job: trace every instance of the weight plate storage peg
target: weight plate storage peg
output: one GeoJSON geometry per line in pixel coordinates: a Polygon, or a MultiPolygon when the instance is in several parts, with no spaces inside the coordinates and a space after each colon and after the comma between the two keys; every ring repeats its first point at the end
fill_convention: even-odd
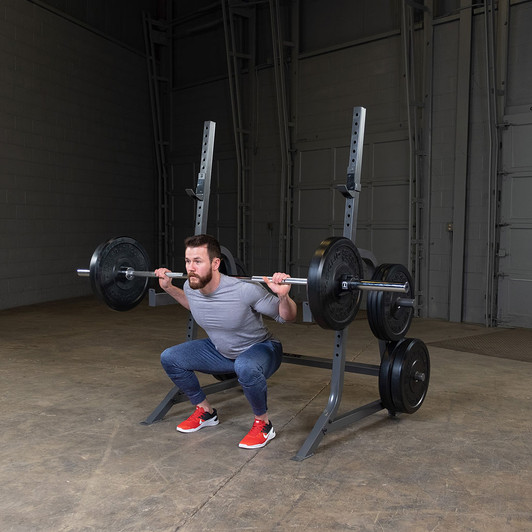
{"type": "Polygon", "coordinates": [[[342,290],[342,281],[355,278],[361,280],[363,273],[363,263],[357,248],[350,239],[343,237],[330,237],[323,241],[316,250],[309,266],[307,287],[308,303],[314,319],[321,328],[336,330],[343,330],[353,321],[358,311],[363,293],[359,289],[347,290],[342,290]]]}
{"type": "Polygon", "coordinates": [[[149,256],[140,243],[129,237],[117,237],[100,244],[93,253],[90,263],[90,278],[93,291],[104,303],[114,310],[125,311],[132,309],[140,303],[146,294],[149,280],[147,277],[135,277],[131,279],[126,278],[125,270],[129,268],[141,271],[149,269],[149,256]]]}
{"type": "Polygon", "coordinates": [[[378,338],[385,341],[397,341],[404,338],[411,325],[414,313],[414,291],[412,278],[407,268],[400,264],[382,264],[375,270],[372,280],[399,283],[408,283],[408,292],[403,294],[395,292],[381,291],[369,292],[367,300],[367,316],[370,327],[374,335],[378,338]]]}
{"type": "Polygon", "coordinates": [[[405,339],[398,344],[394,350],[394,355],[390,375],[390,390],[393,403],[397,411],[411,414],[418,410],[426,397],[430,376],[430,361],[428,349],[422,340],[418,339],[405,339]]]}

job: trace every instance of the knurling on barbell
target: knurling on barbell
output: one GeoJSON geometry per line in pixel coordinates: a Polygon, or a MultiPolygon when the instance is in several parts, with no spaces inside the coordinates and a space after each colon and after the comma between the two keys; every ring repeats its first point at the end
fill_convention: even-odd
{"type": "MultiPolygon", "coordinates": [[[[310,310],[316,322],[325,329],[342,330],[353,321],[359,309],[362,295],[360,291],[389,291],[406,294],[409,290],[408,283],[393,283],[380,280],[362,280],[363,264],[355,244],[350,239],[343,237],[331,237],[321,242],[309,265],[308,278],[287,278],[284,283],[306,285],[310,310]]],[[[77,270],[78,276],[89,276],[94,293],[113,310],[122,311],[130,310],[140,303],[147,291],[149,277],[157,277],[150,269],[149,256],[141,244],[130,237],[119,237],[111,239],[97,247],[91,258],[89,270],[77,270]]],[[[238,277],[250,282],[264,282],[263,276],[238,277]]],[[[168,272],[168,277],[186,279],[186,274],[173,272],[168,272]]]]}

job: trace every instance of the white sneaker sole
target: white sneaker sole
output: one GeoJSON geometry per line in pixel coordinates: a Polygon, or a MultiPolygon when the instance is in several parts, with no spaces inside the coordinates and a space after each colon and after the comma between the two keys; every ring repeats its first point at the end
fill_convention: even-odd
{"type": "Polygon", "coordinates": [[[268,442],[274,438],[275,438],[276,434],[274,430],[272,428],[264,442],[265,443],[261,443],[253,445],[248,445],[240,443],[239,442],[239,446],[240,448],[249,449],[255,449],[264,447],[268,442]]]}
{"type": "Polygon", "coordinates": [[[219,424],[219,420],[216,416],[216,418],[205,421],[198,426],[198,427],[190,429],[185,429],[178,427],[177,425],[176,430],[183,433],[190,433],[195,432],[205,427],[214,426],[219,424]]]}

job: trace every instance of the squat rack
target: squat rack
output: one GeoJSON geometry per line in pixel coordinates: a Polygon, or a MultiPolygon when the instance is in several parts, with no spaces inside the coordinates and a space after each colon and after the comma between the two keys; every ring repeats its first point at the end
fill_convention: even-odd
{"type": "MultiPolygon", "coordinates": [[[[348,327],[335,333],[334,350],[332,359],[287,353],[283,353],[283,362],[321,368],[332,369],[329,398],[325,408],[293,460],[301,461],[312,456],[326,434],[343,428],[357,421],[386,408],[379,399],[336,417],[342,396],[345,372],[379,376],[380,365],[366,364],[346,361],[346,350],[348,327]]],[[[366,108],[356,106],[353,111],[351,136],[346,184],[338,187],[345,199],[343,236],[355,242],[359,196],[361,189],[361,164],[362,160],[366,113],[366,108]]],[[[214,141],[214,122],[205,122],[204,141],[202,152],[202,160],[207,162],[205,167],[199,175],[196,193],[188,192],[196,201],[196,234],[205,232],[207,225],[209,188],[214,141]]],[[[152,413],[141,423],[147,425],[162,420],[173,405],[187,400],[186,395],[175,385],[152,413]]],[[[211,394],[237,386],[238,382],[234,375],[216,376],[220,381],[203,387],[205,394],[211,394]]],[[[165,304],[162,300],[166,294],[155,294],[155,290],[149,290],[150,305],[165,304]]],[[[194,339],[196,335],[196,325],[190,316],[187,339],[194,339]]],[[[381,359],[385,356],[388,346],[383,340],[378,340],[381,359]]],[[[229,261],[233,256],[227,251],[229,261]]]]}

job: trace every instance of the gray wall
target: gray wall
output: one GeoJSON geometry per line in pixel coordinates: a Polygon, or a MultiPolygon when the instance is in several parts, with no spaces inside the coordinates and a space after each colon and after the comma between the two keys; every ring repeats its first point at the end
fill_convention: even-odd
{"type": "Polygon", "coordinates": [[[344,200],[336,187],[346,181],[353,107],[359,105],[367,108],[366,127],[362,168],[362,191],[360,198],[356,243],[359,247],[371,250],[381,262],[408,262],[408,146],[402,77],[401,45],[398,35],[333,52],[308,56],[300,60],[298,83],[301,92],[298,101],[297,147],[294,224],[296,232],[294,236],[296,255],[301,258],[297,262],[301,274],[306,275],[305,269],[319,242],[329,235],[342,235],[344,218],[344,200]]]}
{"type": "Polygon", "coordinates": [[[509,25],[508,62],[508,93],[502,121],[502,144],[500,184],[501,195],[500,218],[500,233],[498,255],[498,311],[497,322],[504,325],[532,327],[531,307],[532,293],[532,210],[530,205],[532,196],[532,152],[530,148],[532,144],[532,72],[530,59],[532,52],[532,41],[529,30],[532,26],[532,3],[522,3],[512,9],[509,25]]]}
{"type": "MultiPolygon", "coordinates": [[[[288,82],[293,158],[293,180],[288,199],[292,207],[289,233],[280,226],[283,193],[280,187],[281,164],[272,60],[269,14],[265,7],[257,7],[257,61],[255,94],[246,96],[256,105],[248,125],[255,133],[249,153],[253,172],[249,187],[250,233],[249,266],[255,272],[287,267],[295,275],[303,275],[313,250],[324,236],[341,233],[344,205],[335,188],[345,180],[352,108],[358,104],[367,108],[366,139],[364,150],[357,244],[374,252],[379,262],[409,262],[411,247],[409,232],[412,228],[409,182],[411,174],[404,54],[401,32],[401,2],[315,2],[283,3],[283,31],[293,47],[284,51],[292,58],[285,68],[288,82]],[[286,236],[291,250],[286,267],[279,259],[280,244],[286,236]]],[[[474,9],[465,37],[471,42],[471,67],[466,76],[459,73],[466,48],[460,36],[462,10],[459,1],[434,2],[433,44],[431,48],[432,92],[428,103],[419,92],[413,106],[430,115],[430,145],[421,147],[430,159],[429,174],[421,175],[423,196],[418,198],[423,211],[423,245],[418,249],[420,266],[418,273],[420,315],[471,322],[493,324],[497,293],[492,293],[498,270],[497,243],[493,241],[494,221],[491,211],[498,208],[496,198],[500,185],[490,166],[490,140],[489,95],[494,89],[488,86],[489,69],[486,63],[486,21],[483,9],[474,9]],[[455,174],[464,153],[467,160],[463,176],[455,174]],[[469,103],[468,118],[460,114],[466,97],[469,103]],[[460,221],[458,203],[463,204],[464,222],[460,221]],[[457,234],[464,232],[463,253],[457,234]],[[452,292],[459,279],[458,299],[452,292]],[[466,144],[459,144],[466,128],[466,144]],[[465,86],[468,94],[461,96],[465,86]]],[[[530,84],[521,82],[532,73],[532,63],[521,60],[519,70],[512,67],[529,47],[530,32],[517,32],[530,7],[531,2],[509,1],[510,21],[498,27],[510,29],[509,73],[498,72],[506,81],[503,91],[502,106],[517,93],[523,102],[532,103],[530,84]]],[[[208,118],[200,109],[215,113],[214,102],[227,106],[230,98],[221,88],[220,80],[209,84],[207,73],[194,68],[189,57],[188,64],[201,90],[175,90],[174,99],[179,107],[186,107],[186,124],[208,118]]],[[[415,35],[417,90],[423,85],[420,58],[426,45],[419,24],[415,35]]],[[[220,26],[202,34],[202,48],[224,47],[220,26]]],[[[216,219],[235,219],[234,202],[219,205],[216,219]]],[[[217,134],[224,135],[223,157],[230,156],[229,139],[219,130],[228,127],[231,118],[225,115],[217,134]]],[[[505,34],[497,35],[497,54],[504,54],[505,34]]],[[[220,188],[232,179],[222,174],[217,177],[220,188]]],[[[415,12],[415,22],[421,22],[423,13],[415,12]]],[[[181,129],[180,118],[176,117],[176,131],[181,129]]]]}
{"type": "Polygon", "coordinates": [[[0,250],[0,309],[77,296],[90,293],[88,280],[76,277],[74,269],[88,267],[91,255],[97,245],[112,236],[128,235],[138,239],[152,252],[154,240],[154,182],[152,151],[151,119],[144,57],[137,53],[41,6],[25,0],[3,0],[0,16],[0,250]]]}
{"type": "Polygon", "coordinates": [[[174,139],[170,156],[172,164],[172,182],[171,191],[174,202],[175,234],[175,268],[183,268],[183,239],[194,232],[193,222],[196,204],[184,191],[188,188],[195,190],[201,152],[204,121],[212,121],[216,124],[213,168],[212,170],[209,218],[209,232],[220,239],[221,243],[235,253],[237,248],[236,237],[236,179],[233,136],[227,80],[226,79],[179,90],[179,97],[174,99],[173,110],[174,139]]]}
{"type": "MultiPolygon", "coordinates": [[[[530,218],[512,219],[517,199],[512,194],[530,173],[526,151],[529,144],[532,65],[528,59],[532,35],[527,29],[532,10],[530,1],[499,2],[496,20],[498,66],[504,82],[498,86],[499,117],[489,119],[490,70],[486,62],[486,21],[481,7],[471,11],[471,72],[461,73],[465,47],[460,41],[464,10],[458,0],[434,1],[433,41],[430,48],[432,93],[420,94],[424,79],[421,58],[427,45],[422,29],[423,12],[414,11],[417,100],[407,105],[404,50],[401,29],[402,3],[389,0],[350,2],[293,1],[281,3],[292,171],[290,186],[283,187],[269,4],[251,3],[257,19],[239,25],[239,44],[253,54],[253,61],[244,62],[241,76],[248,179],[242,201],[238,202],[233,128],[221,7],[208,1],[172,2],[174,26],[171,106],[163,111],[171,127],[170,163],[176,264],[181,262],[182,238],[192,232],[194,204],[183,190],[195,187],[204,120],[217,122],[209,230],[236,254],[244,250],[248,269],[258,274],[286,268],[294,275],[305,275],[310,256],[322,238],[342,231],[343,201],[335,186],[344,182],[353,106],[366,106],[367,114],[357,244],[373,252],[380,262],[410,262],[414,248],[420,267],[416,274],[421,316],[456,320],[456,280],[460,280],[458,320],[491,324],[494,300],[501,323],[532,325],[532,315],[514,320],[515,284],[497,286],[497,272],[526,284],[529,256],[513,246],[510,260],[501,254],[501,242],[507,248],[529,230],[530,218]],[[414,157],[428,157],[429,163],[421,175],[422,245],[412,246],[412,181],[411,138],[407,126],[412,107],[431,129],[417,132],[426,142],[414,157]],[[493,177],[490,165],[490,128],[505,116],[510,124],[500,137],[499,170],[518,171],[518,180],[493,177]],[[236,241],[239,215],[246,226],[246,242],[236,241]],[[463,176],[456,173],[464,153],[467,159],[463,176]],[[464,232],[463,257],[457,239],[457,230],[464,232]],[[460,111],[465,100],[470,103],[466,120],[460,111]],[[457,226],[461,206],[465,213],[463,225],[457,226]],[[289,213],[288,226],[283,225],[284,209],[289,213]],[[521,225],[505,230],[499,223],[521,225]],[[459,145],[465,127],[468,141],[459,145]]],[[[98,32],[85,25],[97,16],[82,2],[51,2],[54,8],[67,10],[85,23],[44,8],[44,2],[6,0],[0,21],[1,92],[0,200],[3,205],[0,217],[2,308],[87,293],[87,283],[71,275],[74,268],[86,266],[94,246],[113,234],[132,234],[153,251],[157,216],[146,64],[140,52],[138,25],[125,36],[123,26],[109,24],[113,17],[99,1],[98,32]],[[33,262],[40,266],[37,274],[26,277],[33,262]]],[[[529,298],[525,295],[518,298],[526,310],[529,298]]],[[[114,3],[117,17],[125,5],[114,3]]],[[[140,1],[134,3],[140,21],[140,1]]]]}

